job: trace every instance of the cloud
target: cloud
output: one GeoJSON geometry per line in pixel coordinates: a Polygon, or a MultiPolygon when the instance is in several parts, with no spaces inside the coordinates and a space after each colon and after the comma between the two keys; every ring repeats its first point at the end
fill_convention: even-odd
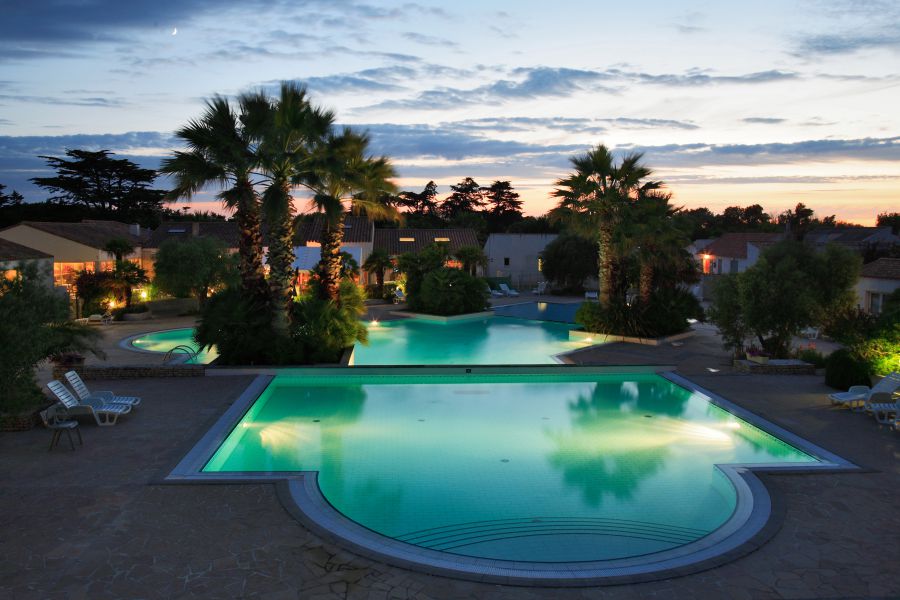
{"type": "Polygon", "coordinates": [[[691,69],[682,74],[653,74],[642,72],[633,72],[611,69],[604,73],[609,78],[617,77],[642,83],[678,87],[690,87],[729,84],[758,84],[797,79],[799,74],[788,71],[772,70],[762,71],[739,75],[714,75],[699,69],[691,69]]]}
{"type": "Polygon", "coordinates": [[[749,117],[741,119],[743,122],[751,124],[777,124],[786,122],[786,119],[781,118],[769,117],[749,117]]]}
{"type": "Polygon", "coordinates": [[[66,106],[103,107],[105,108],[123,106],[126,104],[123,100],[116,98],[110,98],[97,96],[91,97],[84,96],[80,97],[68,96],[57,97],[53,96],[40,96],[9,94],[0,94],[0,102],[5,101],[19,102],[33,104],[61,105],[66,106]]]}
{"type": "Polygon", "coordinates": [[[446,47],[453,48],[459,47],[457,43],[447,39],[434,36],[426,35],[413,32],[408,32],[401,34],[404,38],[419,44],[430,46],[446,47]]]}
{"type": "Polygon", "coordinates": [[[848,54],[863,50],[880,49],[900,50],[900,34],[895,27],[891,29],[877,32],[857,33],[824,34],[808,36],[800,40],[794,55],[801,56],[812,54],[824,54],[829,55],[848,54]]]}
{"type": "Polygon", "coordinates": [[[335,94],[353,92],[394,91],[403,89],[402,87],[388,83],[381,82],[374,79],[344,75],[332,75],[334,76],[314,77],[310,77],[302,81],[308,86],[310,90],[335,94]]]}

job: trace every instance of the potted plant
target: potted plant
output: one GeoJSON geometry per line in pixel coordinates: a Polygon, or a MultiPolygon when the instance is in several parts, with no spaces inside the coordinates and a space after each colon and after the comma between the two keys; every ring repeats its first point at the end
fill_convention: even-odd
{"type": "Polygon", "coordinates": [[[747,350],[746,354],[747,360],[760,364],[767,364],[770,358],[768,353],[755,346],[750,346],[747,350]]]}

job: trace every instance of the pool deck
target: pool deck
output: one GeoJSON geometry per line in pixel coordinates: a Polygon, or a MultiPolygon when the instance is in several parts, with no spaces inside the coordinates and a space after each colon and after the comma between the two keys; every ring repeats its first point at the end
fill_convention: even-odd
{"type": "MultiPolygon", "coordinates": [[[[425,575],[375,562],[326,542],[299,524],[283,507],[272,484],[163,485],[158,482],[250,383],[251,377],[218,377],[91,382],[92,387],[143,396],[143,404],[113,427],[81,426],[85,445],[72,453],[65,444],[47,453],[50,432],[40,429],[0,437],[0,598],[296,598],[300,599],[479,598],[522,599],[555,598],[794,598],[895,597],[900,595],[900,579],[895,575],[900,561],[898,494],[900,490],[900,434],[878,426],[871,417],[829,407],[822,376],[736,374],[711,328],[702,327],[681,346],[649,347],[614,343],[577,352],[581,364],[673,364],[690,380],[865,468],[862,472],[838,474],[764,474],[760,476],[783,509],[775,535],[758,550],[735,561],[700,573],[655,582],[594,588],[557,589],[498,586],[425,575]]],[[[179,325],[148,323],[109,326],[110,339],[179,325]]]]}

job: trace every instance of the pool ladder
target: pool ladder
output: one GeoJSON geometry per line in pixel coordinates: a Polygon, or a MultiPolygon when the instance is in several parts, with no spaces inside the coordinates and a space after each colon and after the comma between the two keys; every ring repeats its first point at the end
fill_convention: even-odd
{"type": "Polygon", "coordinates": [[[187,356],[182,360],[177,361],[182,364],[193,359],[198,355],[199,351],[188,345],[184,344],[176,345],[165,353],[162,363],[167,364],[172,361],[176,360],[176,355],[182,354],[187,356]]]}

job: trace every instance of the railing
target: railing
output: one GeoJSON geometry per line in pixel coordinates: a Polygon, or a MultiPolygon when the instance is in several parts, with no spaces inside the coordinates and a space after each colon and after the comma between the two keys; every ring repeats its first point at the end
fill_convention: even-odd
{"type": "Polygon", "coordinates": [[[184,344],[175,346],[166,352],[163,359],[163,363],[166,364],[173,360],[177,354],[184,354],[188,357],[182,362],[187,362],[195,358],[199,351],[188,345],[184,344]]]}

